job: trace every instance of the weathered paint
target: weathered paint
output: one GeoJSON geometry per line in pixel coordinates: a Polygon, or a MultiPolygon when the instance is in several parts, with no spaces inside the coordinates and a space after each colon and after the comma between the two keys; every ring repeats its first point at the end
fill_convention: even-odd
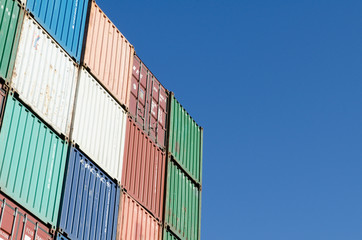
{"type": "Polygon", "coordinates": [[[121,180],[124,150],[124,142],[126,133],[127,113],[83,67],[80,73],[78,91],[76,99],[73,128],[71,139],[80,147],[80,149],[101,167],[111,176],[119,181],[121,180]]]}
{"type": "Polygon", "coordinates": [[[4,112],[8,90],[7,86],[1,83],[0,84],[0,131],[1,129],[2,123],[4,112]]]}
{"type": "Polygon", "coordinates": [[[203,129],[197,124],[176,99],[172,93],[170,97],[171,98],[170,117],[169,142],[168,148],[172,155],[176,160],[188,173],[194,180],[201,184],[202,180],[202,168],[203,134],[203,129]]]}
{"type": "Polygon", "coordinates": [[[31,17],[27,15],[24,20],[16,61],[11,82],[11,86],[15,91],[19,93],[19,97],[37,113],[43,119],[55,129],[56,131],[69,137],[74,101],[76,85],[78,74],[78,69],[74,61],[52,40],[31,17]]]}
{"type": "Polygon", "coordinates": [[[93,0],[92,2],[90,12],[88,29],[84,57],[84,65],[88,67],[90,71],[97,79],[117,100],[120,104],[125,105],[128,109],[129,101],[129,93],[132,70],[132,64],[133,60],[134,48],[93,0]]]}
{"type": "Polygon", "coordinates": [[[129,117],[126,130],[125,150],[123,171],[122,176],[122,186],[126,189],[128,193],[145,207],[157,218],[162,221],[163,217],[163,205],[166,162],[166,154],[134,123],[129,117]]]}
{"type": "Polygon", "coordinates": [[[143,130],[150,136],[152,140],[156,142],[161,148],[165,148],[166,142],[166,138],[168,114],[168,100],[169,92],[161,84],[157,79],[148,69],[138,56],[134,55],[132,78],[130,92],[129,110],[136,123],[138,123],[143,130]]]}
{"type": "Polygon", "coordinates": [[[77,62],[80,62],[85,28],[89,0],[27,0],[26,7],[34,16],[34,17],[51,36],[64,48],[71,57],[74,57],[77,62]]]}
{"type": "Polygon", "coordinates": [[[0,78],[8,81],[11,77],[14,64],[15,60],[16,53],[19,40],[22,23],[24,16],[24,10],[16,0],[0,0],[0,78]]]}
{"type": "Polygon", "coordinates": [[[165,221],[172,231],[183,239],[191,239],[196,240],[200,239],[201,210],[201,192],[191,179],[188,176],[173,160],[169,159],[168,161],[167,180],[165,217],[165,221]]]}
{"type": "Polygon", "coordinates": [[[57,222],[66,161],[67,150],[68,144],[58,136],[51,130],[27,108],[12,96],[9,94],[6,105],[2,128],[0,134],[0,187],[5,193],[38,217],[44,222],[56,226],[57,222]]]}
{"type": "Polygon", "coordinates": [[[162,228],[158,221],[151,215],[139,204],[132,198],[127,194],[123,192],[121,197],[122,197],[117,230],[117,240],[162,240],[162,228]]]}
{"type": "Polygon", "coordinates": [[[59,227],[63,232],[67,234],[67,237],[73,240],[88,239],[94,239],[111,240],[116,239],[117,224],[120,196],[120,187],[99,168],[76,148],[71,147],[69,156],[66,177],[64,185],[63,198],[61,206],[60,222],[59,227]]]}
{"type": "Polygon", "coordinates": [[[29,240],[33,239],[40,240],[52,240],[53,238],[51,233],[52,229],[44,225],[44,224],[34,217],[34,215],[10,199],[6,196],[0,192],[0,239],[29,240]]]}

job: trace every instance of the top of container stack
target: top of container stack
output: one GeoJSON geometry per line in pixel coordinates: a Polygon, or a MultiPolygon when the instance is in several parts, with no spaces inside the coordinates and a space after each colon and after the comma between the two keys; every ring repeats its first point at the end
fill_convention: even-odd
{"type": "Polygon", "coordinates": [[[90,72],[113,96],[117,101],[127,109],[129,105],[130,87],[130,81],[132,72],[134,48],[93,0],[92,2],[90,12],[88,29],[87,33],[83,63],[84,65],[90,72]]]}
{"type": "Polygon", "coordinates": [[[203,139],[203,128],[199,126],[191,116],[187,112],[182,105],[178,102],[173,93],[171,93],[170,100],[170,111],[169,142],[168,149],[174,159],[186,172],[195,182],[201,185],[202,181],[202,161],[203,139]]]}
{"type": "Polygon", "coordinates": [[[89,0],[27,0],[26,7],[29,12],[34,15],[35,20],[42,25],[42,26],[66,51],[69,55],[75,59],[75,61],[79,63],[81,58],[84,34],[86,22],[89,3],[89,0]]]}

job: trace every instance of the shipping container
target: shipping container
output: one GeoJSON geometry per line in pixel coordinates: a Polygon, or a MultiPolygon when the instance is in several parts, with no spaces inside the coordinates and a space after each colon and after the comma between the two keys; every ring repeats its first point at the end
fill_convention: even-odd
{"type": "Polygon", "coordinates": [[[8,91],[8,87],[4,84],[0,82],[0,131],[1,129],[3,116],[4,114],[4,112],[6,101],[8,91]]]}
{"type": "Polygon", "coordinates": [[[61,206],[60,222],[59,227],[61,232],[70,239],[74,240],[81,239],[93,239],[112,240],[116,239],[117,224],[120,198],[120,187],[111,179],[97,166],[76,148],[71,147],[68,162],[64,187],[63,198],[61,206]]]}
{"type": "Polygon", "coordinates": [[[171,230],[183,239],[191,239],[196,240],[200,239],[201,210],[201,192],[199,189],[183,170],[174,161],[169,158],[168,162],[166,195],[165,222],[171,230]]]}
{"type": "Polygon", "coordinates": [[[111,21],[103,12],[96,3],[92,1],[90,12],[88,29],[85,48],[84,59],[84,64],[97,79],[117,100],[120,104],[125,105],[128,109],[129,101],[130,80],[132,72],[132,64],[134,52],[134,48],[111,21]]]}
{"type": "Polygon", "coordinates": [[[122,177],[122,186],[126,189],[128,193],[145,207],[158,219],[162,221],[163,217],[163,208],[164,188],[166,161],[166,154],[134,123],[132,119],[129,118],[126,130],[125,149],[124,161],[122,177]]]}
{"type": "Polygon", "coordinates": [[[163,240],[178,240],[183,238],[177,236],[173,233],[166,228],[168,227],[164,228],[163,235],[163,240]]]}
{"type": "Polygon", "coordinates": [[[132,198],[127,194],[123,192],[121,195],[121,204],[118,222],[117,235],[117,240],[152,240],[162,240],[162,228],[159,222],[151,215],[139,204],[132,198]]]}
{"type": "Polygon", "coordinates": [[[76,101],[72,135],[72,139],[79,147],[82,151],[86,154],[110,175],[120,181],[122,172],[124,149],[124,144],[126,132],[127,113],[83,67],[80,72],[78,91],[76,101]]]}
{"type": "Polygon", "coordinates": [[[65,237],[62,233],[58,232],[56,234],[56,240],[67,240],[69,239],[65,237]]]}
{"type": "Polygon", "coordinates": [[[52,229],[45,225],[36,218],[35,219],[34,215],[13,201],[2,193],[0,193],[0,239],[3,240],[7,239],[18,240],[53,240],[53,229],[52,229]]]}
{"type": "Polygon", "coordinates": [[[10,197],[30,211],[44,222],[51,224],[54,228],[57,222],[66,161],[68,143],[62,139],[21,103],[10,94],[7,99],[2,127],[0,134],[0,188],[10,197]]]}
{"type": "Polygon", "coordinates": [[[19,94],[20,98],[36,112],[43,119],[55,129],[56,131],[69,137],[74,101],[78,70],[75,63],[43,30],[30,16],[26,15],[24,21],[15,66],[11,83],[11,87],[19,94]]]}
{"type": "Polygon", "coordinates": [[[24,10],[18,1],[14,0],[0,0],[0,78],[8,81],[11,77],[18,45],[20,34],[22,24],[24,16],[24,10]]]}
{"type": "Polygon", "coordinates": [[[27,0],[26,7],[34,16],[37,22],[41,24],[44,29],[51,35],[70,56],[74,58],[76,62],[80,62],[87,15],[89,0],[27,0]]]}
{"type": "Polygon", "coordinates": [[[177,101],[175,97],[172,92],[170,99],[170,119],[169,140],[169,144],[168,148],[172,155],[175,159],[188,173],[195,181],[201,184],[202,180],[202,162],[203,140],[203,130],[192,118],[186,111],[181,104],[177,101]]]}
{"type": "Polygon", "coordinates": [[[167,121],[168,97],[169,93],[161,84],[157,79],[148,69],[138,56],[134,55],[130,97],[129,110],[132,116],[145,132],[149,134],[154,141],[162,148],[165,148],[166,143],[167,121]]]}

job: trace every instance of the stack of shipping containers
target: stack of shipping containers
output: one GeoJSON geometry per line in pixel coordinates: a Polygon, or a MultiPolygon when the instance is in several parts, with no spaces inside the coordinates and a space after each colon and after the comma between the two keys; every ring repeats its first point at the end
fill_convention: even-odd
{"type": "Polygon", "coordinates": [[[93,0],[0,0],[0,232],[0,239],[115,239],[119,240],[148,239],[200,239],[202,150],[202,130],[171,93],[160,82],[135,53],[134,48],[93,0]]]}

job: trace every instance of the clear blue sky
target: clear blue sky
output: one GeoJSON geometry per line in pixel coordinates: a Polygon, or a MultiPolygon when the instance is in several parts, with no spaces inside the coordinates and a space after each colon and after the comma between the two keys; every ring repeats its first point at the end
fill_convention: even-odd
{"type": "Polygon", "coordinates": [[[97,2],[126,37],[133,43],[138,54],[166,87],[175,92],[176,96],[198,123],[204,127],[203,197],[202,210],[202,240],[234,239],[247,240],[362,240],[362,98],[362,1],[288,1],[228,0],[142,1],[106,0],[97,2]]]}

